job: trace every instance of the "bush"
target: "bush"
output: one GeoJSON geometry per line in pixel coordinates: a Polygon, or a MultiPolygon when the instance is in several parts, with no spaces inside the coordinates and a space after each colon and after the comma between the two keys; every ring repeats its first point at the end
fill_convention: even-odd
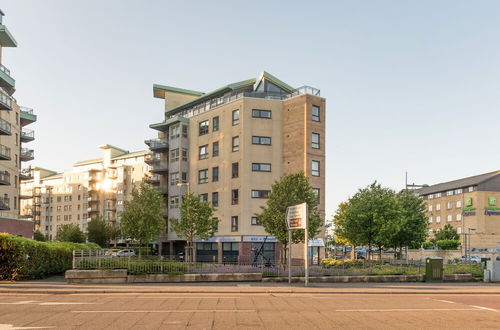
{"type": "Polygon", "coordinates": [[[457,250],[460,245],[460,241],[458,240],[439,240],[438,242],[437,240],[437,245],[440,249],[445,250],[457,250]]]}
{"type": "Polygon", "coordinates": [[[344,261],[331,258],[323,258],[322,261],[322,266],[325,268],[347,268],[355,266],[358,266],[362,264],[362,262],[354,260],[348,259],[342,260],[344,261]]]}
{"type": "Polygon", "coordinates": [[[433,242],[427,241],[422,243],[422,247],[425,249],[427,249],[435,245],[433,242]]]}
{"type": "Polygon", "coordinates": [[[9,280],[32,279],[43,278],[55,274],[61,273],[72,267],[72,250],[100,249],[97,245],[92,243],[85,244],[81,244],[66,242],[40,242],[12,235],[0,233],[0,280],[9,280]]]}

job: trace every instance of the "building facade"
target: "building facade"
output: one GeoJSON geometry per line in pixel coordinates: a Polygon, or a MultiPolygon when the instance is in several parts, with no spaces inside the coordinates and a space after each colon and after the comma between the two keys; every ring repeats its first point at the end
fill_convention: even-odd
{"type": "MultiPolygon", "coordinates": [[[[147,162],[153,166],[154,183],[167,199],[165,218],[179,218],[182,195],[188,190],[216,207],[215,216],[220,220],[215,237],[207,241],[199,241],[196,245],[196,258],[200,261],[217,261],[252,260],[258,250],[260,257],[274,262],[279,259],[280,247],[275,238],[267,234],[255,215],[265,203],[273,182],[285,174],[304,171],[318,196],[320,214],[324,218],[325,164],[325,99],[320,96],[319,90],[309,87],[294,88],[264,71],[258,79],[251,79],[227,85],[210,93],[206,93],[154,84],[154,97],[165,100],[165,121],[149,126],[158,131],[158,138],[146,141],[152,153],[147,162]]],[[[162,238],[161,254],[173,257],[183,253],[185,242],[180,238],[168,227],[162,238]]],[[[315,262],[320,261],[319,246],[312,246],[311,251],[315,262]]],[[[300,257],[299,248],[296,257],[300,257]]]]}
{"type": "Polygon", "coordinates": [[[35,228],[52,240],[56,238],[57,229],[64,224],[76,224],[83,231],[87,231],[87,224],[93,217],[102,216],[106,221],[116,224],[120,224],[120,215],[123,210],[124,202],[130,198],[132,190],[148,177],[150,168],[145,162],[145,158],[150,154],[149,150],[131,152],[109,145],[101,145],[103,155],[99,158],[78,162],[74,164],[71,170],[59,173],[41,168],[32,169],[32,179],[22,181],[21,186],[21,217],[34,220],[35,228]]]}
{"type": "Polygon", "coordinates": [[[0,11],[0,216],[3,220],[0,224],[0,232],[7,232],[32,238],[32,235],[26,235],[31,227],[32,234],[33,222],[19,221],[20,203],[19,197],[20,191],[20,180],[25,178],[26,171],[22,171],[23,164],[34,159],[34,151],[24,144],[34,141],[34,132],[24,127],[36,121],[36,116],[31,109],[19,106],[13,95],[15,91],[15,80],[11,72],[4,64],[4,49],[11,47],[17,47],[17,42],[3,23],[4,12],[0,11]]]}
{"type": "Polygon", "coordinates": [[[427,213],[429,224],[429,236],[432,236],[447,224],[451,224],[457,231],[461,238],[462,249],[500,249],[500,204],[496,201],[500,201],[500,170],[475,176],[438,184],[425,187],[417,190],[417,193],[425,199],[427,206],[427,213]]]}

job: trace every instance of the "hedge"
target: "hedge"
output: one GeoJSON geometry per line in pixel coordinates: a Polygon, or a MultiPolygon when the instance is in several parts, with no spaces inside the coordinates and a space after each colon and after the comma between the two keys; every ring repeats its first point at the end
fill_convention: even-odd
{"type": "Polygon", "coordinates": [[[85,250],[89,249],[96,250],[101,248],[95,243],[80,244],[68,242],[40,242],[4,233],[0,233],[0,280],[19,280],[43,278],[55,274],[62,273],[72,267],[72,250],[85,250]]]}

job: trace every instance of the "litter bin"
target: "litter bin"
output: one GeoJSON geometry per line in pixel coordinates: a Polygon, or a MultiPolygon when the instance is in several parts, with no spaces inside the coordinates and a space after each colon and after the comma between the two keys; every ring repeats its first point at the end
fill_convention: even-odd
{"type": "Polygon", "coordinates": [[[425,281],[428,282],[438,282],[443,281],[443,258],[437,257],[429,257],[427,258],[426,259],[426,266],[425,281]]]}

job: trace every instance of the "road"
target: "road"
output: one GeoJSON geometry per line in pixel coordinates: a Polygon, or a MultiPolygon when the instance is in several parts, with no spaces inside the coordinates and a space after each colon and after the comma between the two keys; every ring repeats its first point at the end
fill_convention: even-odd
{"type": "Polygon", "coordinates": [[[253,293],[231,292],[203,293],[202,289],[196,293],[101,293],[43,294],[0,293],[0,329],[208,329],[322,329],[345,328],[385,329],[434,328],[500,328],[500,294],[436,294],[420,293],[406,294],[346,293],[340,294],[324,293],[253,293]]]}

